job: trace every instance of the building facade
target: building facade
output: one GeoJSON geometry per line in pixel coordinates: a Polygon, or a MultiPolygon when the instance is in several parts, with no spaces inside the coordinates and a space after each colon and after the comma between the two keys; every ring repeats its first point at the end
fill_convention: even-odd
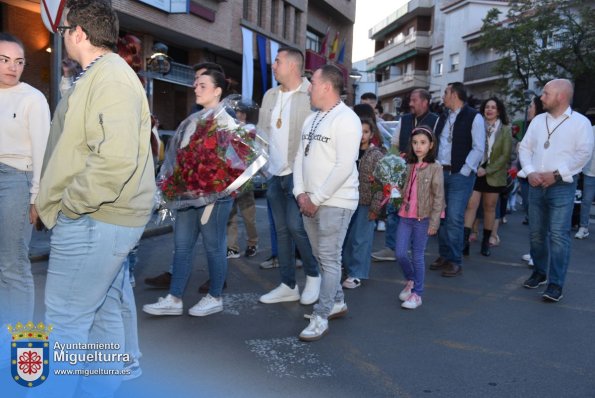
{"type": "MultiPolygon", "coordinates": [[[[111,0],[120,20],[120,35],[132,35],[140,39],[142,46],[141,60],[145,71],[147,59],[153,54],[154,43],[164,43],[168,48],[168,56],[172,59],[170,72],[166,74],[141,72],[149,83],[148,92],[152,105],[152,109],[165,129],[174,129],[189,113],[194,103],[192,64],[207,61],[216,62],[224,68],[232,91],[240,91],[242,81],[243,57],[242,27],[252,32],[253,48],[258,49],[258,36],[264,39],[266,48],[265,63],[268,81],[264,83],[260,69],[261,62],[258,50],[254,52],[253,63],[254,77],[252,98],[259,104],[264,94],[264,88],[270,87],[271,71],[270,47],[273,42],[280,46],[294,46],[306,52],[306,64],[319,65],[311,60],[317,55],[326,63],[331,56],[330,49],[323,54],[319,54],[320,47],[326,35],[329,47],[336,36],[343,47],[343,62],[338,62],[338,50],[332,58],[345,72],[351,70],[352,37],[356,0],[190,0],[186,3],[187,12],[169,12],[156,7],[171,1],[137,0],[111,0]]],[[[53,37],[44,26],[41,19],[39,1],[0,0],[0,30],[13,33],[23,40],[26,48],[27,66],[23,75],[23,80],[40,89],[50,99],[57,88],[51,86],[52,77],[59,76],[61,71],[52,69],[52,59],[59,50],[52,53],[53,37]]]]}
{"type": "Polygon", "coordinates": [[[476,98],[486,98],[496,90],[495,80],[503,79],[491,69],[499,57],[492,51],[480,50],[477,46],[483,19],[490,8],[499,8],[505,16],[508,6],[507,0],[411,0],[368,30],[369,37],[376,42],[374,56],[368,60],[369,70],[375,71],[378,87],[377,94],[386,111],[397,112],[395,104],[403,103],[400,111],[408,111],[407,98],[413,89],[422,88],[429,90],[434,102],[441,102],[442,93],[448,83],[458,81],[464,82],[468,88],[469,93],[476,98]]]}

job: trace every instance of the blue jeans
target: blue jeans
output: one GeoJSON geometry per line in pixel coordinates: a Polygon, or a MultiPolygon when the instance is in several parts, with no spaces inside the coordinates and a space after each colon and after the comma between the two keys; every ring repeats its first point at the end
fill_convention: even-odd
{"type": "Polygon", "coordinates": [[[394,251],[396,246],[396,240],[397,230],[399,223],[398,209],[393,206],[389,204],[387,207],[386,225],[385,240],[385,247],[389,248],[394,251]]]}
{"type": "Polygon", "coordinates": [[[526,217],[528,217],[528,208],[529,204],[528,197],[529,186],[530,186],[526,178],[518,178],[520,188],[520,192],[522,200],[523,211],[524,211],[526,217]]]}
{"type": "Polygon", "coordinates": [[[454,264],[461,265],[462,261],[462,251],[464,243],[464,213],[473,190],[475,179],[475,174],[471,173],[468,177],[460,173],[451,173],[444,170],[444,187],[446,207],[445,214],[445,218],[441,220],[441,226],[438,233],[439,241],[439,255],[454,264]]]}
{"type": "Polygon", "coordinates": [[[345,240],[343,246],[343,263],[349,277],[361,279],[367,279],[369,274],[371,259],[371,252],[374,234],[375,221],[369,221],[368,214],[370,206],[359,205],[351,219],[345,240]]]}
{"type": "Polygon", "coordinates": [[[25,323],[33,320],[34,304],[34,285],[29,258],[29,244],[31,237],[32,227],[29,221],[29,191],[31,184],[32,172],[22,171],[0,163],[0,305],[0,326],[2,330],[0,353],[0,358],[8,365],[10,344],[2,338],[9,336],[5,328],[7,324],[25,323]]]}
{"type": "MultiPolygon", "coordinates": [[[[52,324],[51,343],[103,343],[118,344],[113,350],[98,350],[105,354],[124,353],[125,337],[122,310],[122,299],[125,289],[131,288],[129,280],[125,279],[126,271],[124,265],[125,258],[140,238],[144,227],[127,227],[100,222],[85,214],[77,219],[70,219],[60,213],[52,233],[50,244],[50,254],[45,292],[46,324],[52,324]]],[[[78,379],[72,376],[59,376],[54,374],[45,382],[31,391],[41,397],[69,397],[73,395],[78,379]]],[[[81,389],[91,396],[112,396],[122,380],[119,376],[89,376],[81,379],[81,389]]],[[[59,369],[85,366],[91,368],[122,368],[124,364],[120,362],[105,362],[80,364],[73,366],[66,362],[54,362],[53,354],[53,344],[50,348],[51,362],[50,369],[59,369]]],[[[87,351],[67,350],[71,353],[83,353],[87,351]]]]}
{"type": "Polygon", "coordinates": [[[314,304],[313,313],[327,319],[335,302],[344,302],[344,296],[341,284],[341,256],[342,246],[354,211],[344,208],[320,206],[313,218],[303,216],[305,229],[312,244],[312,249],[321,269],[321,284],[318,304],[314,304]]]}
{"type": "Polygon", "coordinates": [[[414,218],[407,218],[401,217],[397,233],[396,248],[396,258],[403,271],[404,276],[406,280],[414,282],[413,292],[420,296],[423,294],[424,289],[425,267],[425,262],[424,255],[428,239],[429,218],[419,220],[414,218]],[[411,259],[408,253],[410,247],[411,249],[411,259]]]}
{"type": "Polygon", "coordinates": [[[142,356],[139,345],[137,314],[134,292],[130,283],[130,276],[132,272],[131,264],[131,254],[134,253],[133,258],[136,262],[136,253],[138,249],[138,242],[135,247],[129,254],[124,262],[124,281],[128,281],[128,283],[124,283],[123,286],[121,299],[122,309],[122,315],[124,326],[124,330],[125,344],[124,348],[125,352],[130,354],[133,358],[138,359],[142,356]]]}
{"type": "Polygon", "coordinates": [[[296,284],[295,269],[295,250],[294,241],[298,249],[302,259],[304,271],[307,276],[315,277],[319,275],[318,264],[312,253],[312,248],[302,220],[302,216],[292,192],[293,188],[293,174],[282,176],[274,176],[268,181],[267,198],[271,207],[274,222],[277,234],[278,255],[281,277],[281,282],[293,289],[296,284]]]}
{"type": "Polygon", "coordinates": [[[588,228],[589,224],[590,211],[592,203],[595,198],[595,177],[583,175],[584,178],[583,183],[582,198],[580,214],[580,227],[588,228]]]}
{"type": "Polygon", "coordinates": [[[530,238],[530,253],[534,263],[535,271],[548,277],[548,282],[563,287],[570,258],[571,234],[571,220],[577,183],[577,179],[575,175],[573,183],[559,182],[547,188],[529,187],[529,216],[530,238]]]}
{"type": "Polygon", "coordinates": [[[233,197],[226,197],[215,202],[212,212],[206,224],[202,226],[200,220],[206,207],[181,209],[177,211],[174,228],[174,252],[172,278],[169,293],[175,297],[182,298],[185,289],[191,273],[193,252],[198,237],[201,232],[207,258],[210,282],[209,294],[217,298],[221,296],[227,272],[227,239],[226,234],[227,224],[233,203],[233,197]]]}
{"type": "Polygon", "coordinates": [[[271,249],[271,256],[273,257],[277,257],[278,255],[277,236],[277,234],[270,204],[267,199],[267,213],[269,224],[270,231],[271,249]]]}

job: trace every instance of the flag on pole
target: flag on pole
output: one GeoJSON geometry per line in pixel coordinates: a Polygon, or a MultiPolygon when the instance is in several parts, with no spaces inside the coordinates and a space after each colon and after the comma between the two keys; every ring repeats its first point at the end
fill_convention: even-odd
{"type": "Polygon", "coordinates": [[[339,32],[337,31],[335,35],[335,37],[332,43],[330,51],[329,58],[331,60],[335,59],[335,58],[337,54],[339,43],[339,32]]]}
{"type": "Polygon", "coordinates": [[[342,42],[340,50],[337,58],[337,62],[343,64],[344,62],[345,52],[345,48],[346,42],[345,44],[345,39],[343,39],[342,42]]]}
{"type": "Polygon", "coordinates": [[[329,33],[330,28],[327,27],[327,30],[325,35],[322,41],[320,49],[319,54],[325,56],[326,54],[327,48],[327,44],[329,33]]]}

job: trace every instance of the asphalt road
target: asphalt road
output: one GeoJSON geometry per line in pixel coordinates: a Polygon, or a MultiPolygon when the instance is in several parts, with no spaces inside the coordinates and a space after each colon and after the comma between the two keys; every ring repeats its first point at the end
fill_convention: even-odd
{"type": "MultiPolygon", "coordinates": [[[[260,270],[258,264],[268,257],[270,247],[265,202],[259,198],[257,214],[261,248],[255,257],[230,260],[224,312],[201,318],[187,316],[153,317],[141,312],[142,304],[151,303],[168,292],[147,287],[142,280],[168,269],[172,256],[173,245],[171,233],[144,239],[140,247],[135,289],[138,311],[143,376],[122,385],[117,397],[463,397],[595,397],[595,254],[594,235],[583,241],[573,240],[571,262],[562,300],[555,304],[541,301],[541,290],[528,290],[520,286],[531,272],[519,257],[528,251],[528,228],[522,224],[520,213],[511,214],[500,232],[502,242],[488,258],[479,255],[479,243],[474,244],[465,262],[463,276],[443,279],[437,272],[428,270],[423,305],[413,312],[401,309],[397,296],[403,285],[402,274],[394,261],[372,263],[371,276],[360,288],[345,291],[349,312],[347,317],[331,321],[329,333],[319,342],[305,343],[298,341],[297,335],[308,324],[302,315],[311,311],[311,307],[293,303],[267,305],[258,303],[258,297],[279,284],[279,270],[260,270]]],[[[208,277],[203,247],[199,243],[195,256],[193,273],[184,297],[185,311],[201,298],[196,288],[208,277]]],[[[47,261],[33,263],[39,310],[42,304],[47,261]]],[[[429,241],[426,259],[428,264],[438,255],[436,238],[429,241]]],[[[375,249],[383,247],[384,233],[376,232],[375,249]]],[[[304,276],[300,269],[298,283],[303,288],[304,276]]]]}

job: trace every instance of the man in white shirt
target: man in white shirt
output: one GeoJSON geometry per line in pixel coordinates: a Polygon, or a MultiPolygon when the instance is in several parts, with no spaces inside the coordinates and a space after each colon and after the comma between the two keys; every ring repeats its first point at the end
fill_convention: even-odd
{"type": "Polygon", "coordinates": [[[305,118],[312,113],[308,96],[309,81],[302,77],[303,55],[299,50],[289,47],[281,47],[271,69],[280,85],[267,91],[260,110],[258,127],[267,134],[269,145],[269,172],[273,175],[268,183],[267,196],[270,205],[277,234],[278,258],[281,277],[281,284],[270,292],[260,297],[260,302],[267,304],[283,302],[298,301],[305,305],[312,304],[318,300],[321,279],[319,273],[318,264],[312,253],[312,249],[302,221],[296,201],[293,195],[293,163],[299,144],[301,131],[305,118]],[[295,245],[300,253],[306,278],[305,287],[301,295],[296,280],[296,272],[295,245]]]}
{"type": "Polygon", "coordinates": [[[544,284],[548,284],[543,296],[544,300],[557,302],[563,297],[562,292],[570,257],[571,233],[571,219],[578,174],[588,161],[592,153],[594,140],[591,125],[587,118],[571,109],[570,105],[573,95],[573,86],[567,79],[556,79],[547,83],[541,96],[544,108],[548,112],[536,116],[532,121],[520,145],[519,156],[523,168],[519,175],[527,178],[530,185],[529,198],[530,253],[534,263],[534,270],[530,278],[524,282],[523,286],[532,289],[544,284]]]}
{"type": "Polygon", "coordinates": [[[303,126],[300,145],[294,162],[294,187],[293,191],[304,219],[304,225],[313,248],[313,252],[320,265],[322,276],[319,301],[315,306],[308,326],[300,333],[299,338],[304,341],[312,341],[320,339],[328,330],[328,319],[344,315],[347,311],[340,282],[342,246],[352,216],[358,205],[358,172],[356,166],[362,133],[361,122],[355,113],[339,99],[343,86],[343,76],[340,70],[332,65],[324,65],[313,74],[310,90],[310,104],[319,111],[307,118],[303,126]]]}

